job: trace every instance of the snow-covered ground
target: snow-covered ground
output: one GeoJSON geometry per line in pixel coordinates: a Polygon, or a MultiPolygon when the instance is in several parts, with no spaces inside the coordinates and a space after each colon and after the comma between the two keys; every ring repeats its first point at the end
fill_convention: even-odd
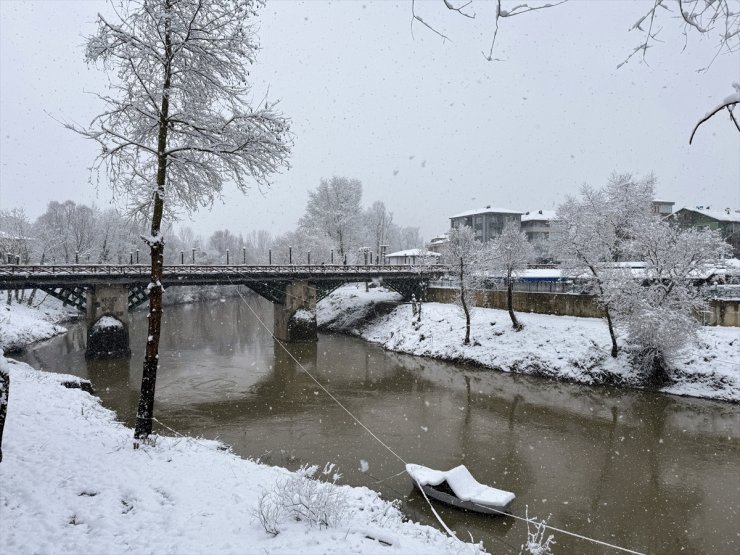
{"type": "Polygon", "coordinates": [[[343,499],[333,514],[334,526],[327,527],[296,520],[286,513],[273,520],[279,533],[274,536],[266,532],[255,513],[263,491],[273,491],[277,483],[290,484],[299,491],[305,479],[296,473],[238,458],[217,442],[188,438],[158,437],[155,444],[132,449],[133,431],[116,421],[115,414],[101,406],[97,398],[78,389],[68,389],[59,384],[64,381],[79,382],[76,377],[40,372],[24,364],[4,359],[0,353],[0,364],[8,368],[11,384],[0,475],[0,553],[316,553],[476,553],[477,547],[448,537],[433,528],[405,521],[400,510],[367,488],[325,484],[318,489],[333,502],[343,499]]]}
{"type": "MultiPolygon", "coordinates": [[[[320,302],[317,308],[318,325],[325,330],[355,334],[390,350],[445,360],[466,362],[498,370],[539,375],[551,378],[589,384],[641,385],[640,375],[631,368],[627,355],[623,352],[616,360],[610,356],[610,340],[605,320],[523,313],[516,314],[525,327],[521,332],[514,331],[506,310],[475,308],[472,313],[471,344],[464,347],[465,320],[461,310],[452,304],[423,303],[421,322],[412,322],[412,306],[403,303],[390,311],[387,304],[401,297],[378,287],[366,292],[364,286],[348,285],[337,290],[320,302]],[[377,310],[378,304],[386,309],[377,310]]],[[[740,328],[705,327],[700,330],[699,345],[688,347],[671,362],[673,382],[662,390],[668,393],[740,402],[740,328]]]]}
{"type": "Polygon", "coordinates": [[[0,348],[7,352],[19,350],[31,343],[50,338],[67,330],[59,323],[79,317],[80,313],[73,307],[64,307],[60,301],[39,292],[34,301],[32,306],[28,306],[26,302],[17,302],[13,300],[12,304],[8,305],[3,297],[0,307],[0,348]]]}

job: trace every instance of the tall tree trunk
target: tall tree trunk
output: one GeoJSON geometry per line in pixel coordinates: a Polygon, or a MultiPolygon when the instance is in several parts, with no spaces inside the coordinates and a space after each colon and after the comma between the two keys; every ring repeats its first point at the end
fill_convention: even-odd
{"type": "Polygon", "coordinates": [[[604,307],[610,335],[612,343],[611,355],[613,358],[617,358],[618,352],[618,348],[617,341],[613,324],[612,319],[610,313],[609,306],[604,307]]]}
{"type": "Polygon", "coordinates": [[[7,414],[7,408],[9,400],[9,393],[10,381],[9,374],[3,370],[0,370],[0,463],[2,460],[2,441],[5,422],[7,414]]]}
{"type": "Polygon", "coordinates": [[[466,332],[464,340],[464,345],[468,345],[470,342],[470,330],[471,326],[470,319],[470,313],[466,301],[465,297],[466,293],[464,285],[464,266],[463,259],[461,256],[460,261],[460,298],[462,306],[466,319],[466,332]]]}
{"type": "Polygon", "coordinates": [[[151,277],[149,297],[148,333],[143,370],[141,389],[134,438],[145,439],[151,434],[157,371],[162,314],[162,289],[164,244],[161,233],[167,165],[167,157],[166,153],[169,104],[169,94],[171,79],[170,61],[172,53],[169,19],[165,24],[165,48],[166,54],[165,77],[160,115],[159,119],[158,144],[157,188],[155,193],[151,227],[150,251],[151,261],[151,277]]]}
{"type": "Polygon", "coordinates": [[[523,327],[519,322],[513,310],[513,281],[510,275],[507,278],[507,306],[508,310],[512,323],[513,327],[516,331],[520,331],[523,327]]]}

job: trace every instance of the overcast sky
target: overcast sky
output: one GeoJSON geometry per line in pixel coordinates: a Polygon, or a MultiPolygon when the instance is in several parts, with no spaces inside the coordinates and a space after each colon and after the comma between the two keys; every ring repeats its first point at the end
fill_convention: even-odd
{"type": "MultiPolygon", "coordinates": [[[[244,196],[229,188],[223,204],[195,213],[187,224],[205,235],[224,226],[238,233],[261,228],[276,234],[294,228],[304,208],[308,193],[324,177],[342,175],[362,180],[365,206],[382,199],[401,225],[419,226],[426,239],[447,229],[450,215],[489,204],[520,210],[552,209],[582,184],[602,185],[613,171],[656,174],[659,196],[682,205],[740,208],[740,136],[725,116],[713,118],[699,130],[692,146],[687,145],[692,127],[705,112],[732,92],[731,83],[740,79],[740,54],[720,56],[706,73],[696,73],[714,57],[714,41],[690,36],[686,49],[677,20],[663,16],[659,43],[648,52],[647,65],[636,58],[620,69],[615,68],[643,38],[629,29],[651,2],[576,2],[502,21],[495,53],[501,62],[487,62],[480,51],[487,50],[492,36],[492,3],[475,2],[475,21],[448,12],[440,1],[417,3],[417,13],[453,39],[445,42],[416,22],[411,33],[411,2],[268,2],[258,21],[262,51],[254,71],[254,97],[280,99],[283,112],[293,120],[295,143],[290,170],[275,176],[273,186],[262,195],[256,189],[244,196]]],[[[101,108],[89,93],[106,87],[106,75],[83,64],[83,36],[93,32],[95,13],[108,11],[104,2],[51,0],[41,2],[0,0],[0,208],[24,207],[32,219],[43,212],[47,201],[68,199],[105,206],[111,201],[104,184],[96,192],[87,169],[97,154],[94,145],[62,128],[53,118],[86,124],[101,108]]]]}

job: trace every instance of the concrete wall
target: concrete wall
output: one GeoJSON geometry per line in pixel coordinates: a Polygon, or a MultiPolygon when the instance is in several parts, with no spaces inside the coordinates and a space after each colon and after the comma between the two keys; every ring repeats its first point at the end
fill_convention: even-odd
{"type": "MultiPolygon", "coordinates": [[[[535,313],[587,317],[604,317],[604,312],[597,302],[595,297],[591,295],[552,293],[538,293],[513,291],[513,307],[516,312],[526,313],[531,312],[535,313]]],[[[740,300],[715,299],[711,301],[708,311],[702,314],[699,319],[706,325],[714,325],[740,327],[740,300]]],[[[489,308],[507,309],[506,291],[476,291],[473,296],[473,305],[489,308]]],[[[439,288],[431,287],[427,289],[426,301],[449,303],[453,302],[458,290],[451,288],[439,288]]]]}
{"type": "Polygon", "coordinates": [[[708,325],[715,325],[733,327],[740,327],[740,299],[715,299],[710,302],[709,310],[703,314],[703,322],[708,325]]]}
{"type": "MultiPolygon", "coordinates": [[[[586,317],[604,317],[603,311],[596,302],[594,297],[590,295],[555,294],[543,293],[515,292],[513,294],[513,307],[515,311],[524,313],[531,312],[537,313],[586,317]]],[[[473,296],[473,302],[475,306],[490,308],[507,309],[507,291],[476,291],[473,296]]],[[[453,302],[458,290],[450,288],[431,288],[427,289],[427,300],[435,302],[453,302]]]]}

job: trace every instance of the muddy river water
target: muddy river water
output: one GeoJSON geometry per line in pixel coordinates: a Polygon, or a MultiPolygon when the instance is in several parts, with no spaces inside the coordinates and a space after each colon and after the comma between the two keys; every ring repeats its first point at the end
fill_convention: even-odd
{"type": "MultiPolygon", "coordinates": [[[[287,346],[298,361],[404,460],[442,469],[465,463],[478,480],[516,493],[515,513],[548,517],[552,525],[646,553],[740,553],[740,406],[640,391],[568,384],[483,370],[388,352],[356,338],[321,333],[318,344],[287,346]]],[[[370,486],[389,499],[401,499],[403,509],[411,518],[436,526],[432,513],[403,473],[403,465],[326,396],[258,322],[241,300],[233,298],[166,308],[155,409],[157,419],[179,433],[223,440],[239,455],[294,469],[303,464],[337,463],[342,474],[341,483],[370,486]]],[[[42,370],[74,374],[91,380],[104,405],[117,413],[120,420],[133,427],[140,382],[146,331],[145,313],[135,313],[131,326],[132,359],[90,362],[84,359],[85,325],[73,324],[68,332],[17,357],[42,370]]],[[[436,505],[441,515],[462,537],[480,539],[491,553],[517,553],[526,536],[526,525],[513,519],[470,514],[436,505]]],[[[611,549],[556,533],[555,553],[618,553],[611,549]]],[[[265,322],[272,322],[272,306],[263,300],[248,299],[265,322]]]]}

